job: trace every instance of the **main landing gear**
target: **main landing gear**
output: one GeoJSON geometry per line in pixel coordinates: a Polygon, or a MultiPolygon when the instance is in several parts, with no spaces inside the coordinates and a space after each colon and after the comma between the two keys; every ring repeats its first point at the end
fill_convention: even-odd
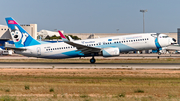
{"type": "Polygon", "coordinates": [[[90,60],[90,61],[92,64],[96,62],[96,61],[95,59],[93,55],[91,59],[90,60]]]}

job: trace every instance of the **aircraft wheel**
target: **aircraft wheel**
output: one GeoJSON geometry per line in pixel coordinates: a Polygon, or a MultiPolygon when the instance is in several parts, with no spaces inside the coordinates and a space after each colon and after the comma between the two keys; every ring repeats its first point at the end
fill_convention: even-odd
{"type": "Polygon", "coordinates": [[[158,55],[161,55],[161,52],[158,52],[158,55]]]}
{"type": "Polygon", "coordinates": [[[93,58],[91,58],[90,61],[91,63],[95,63],[97,61],[93,58]]]}

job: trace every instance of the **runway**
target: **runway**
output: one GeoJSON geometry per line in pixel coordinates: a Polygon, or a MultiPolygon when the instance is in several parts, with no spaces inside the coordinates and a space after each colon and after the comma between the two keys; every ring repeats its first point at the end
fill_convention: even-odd
{"type": "Polygon", "coordinates": [[[32,69],[30,68],[47,69],[51,68],[54,69],[83,69],[81,68],[88,69],[104,69],[102,68],[107,69],[180,69],[180,63],[175,63],[171,64],[167,63],[97,63],[93,64],[87,63],[36,63],[38,62],[34,63],[29,63],[25,62],[27,63],[17,62],[0,62],[0,68],[17,68],[32,69]]]}
{"type": "MultiPolygon", "coordinates": [[[[43,68],[62,69],[60,68],[65,69],[63,68],[70,69],[80,68],[91,69],[101,69],[105,68],[114,69],[123,69],[121,68],[130,69],[180,69],[180,63],[97,63],[93,64],[89,63],[74,63],[76,62],[70,63],[72,62],[64,63],[55,63],[35,62],[0,62],[0,68],[34,68],[45,69],[43,68]]],[[[121,56],[117,57],[104,58],[102,57],[96,57],[96,59],[158,59],[156,58],[160,55],[154,54],[122,54],[121,56]]],[[[16,55],[12,55],[14,56],[0,56],[1,61],[2,60],[21,59],[39,59],[41,58],[28,57],[16,55]]],[[[180,54],[163,54],[159,57],[162,58],[180,58],[180,54]]],[[[90,59],[92,57],[86,57],[86,59],[90,59]]],[[[78,58],[72,58],[75,59],[80,59],[78,58]]]]}

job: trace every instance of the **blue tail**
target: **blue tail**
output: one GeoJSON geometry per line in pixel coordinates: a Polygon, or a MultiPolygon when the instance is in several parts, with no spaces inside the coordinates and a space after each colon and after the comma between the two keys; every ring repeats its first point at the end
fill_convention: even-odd
{"type": "Polygon", "coordinates": [[[24,47],[28,46],[39,45],[40,43],[29,35],[15,20],[13,18],[9,17],[7,18],[5,18],[7,24],[10,29],[11,29],[10,32],[12,38],[14,43],[15,43],[15,47],[17,48],[24,47]]]}

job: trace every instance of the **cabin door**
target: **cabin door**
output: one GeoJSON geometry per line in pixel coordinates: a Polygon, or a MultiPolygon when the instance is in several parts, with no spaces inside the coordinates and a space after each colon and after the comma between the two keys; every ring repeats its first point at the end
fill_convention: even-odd
{"type": "Polygon", "coordinates": [[[37,56],[41,56],[41,48],[39,47],[37,47],[37,56]]]}

